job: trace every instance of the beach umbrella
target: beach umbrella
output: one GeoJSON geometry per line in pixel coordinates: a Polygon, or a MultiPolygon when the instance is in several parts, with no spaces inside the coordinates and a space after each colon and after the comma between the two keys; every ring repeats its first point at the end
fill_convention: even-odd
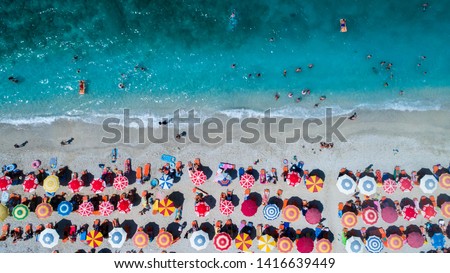
{"type": "Polygon", "coordinates": [[[398,186],[396,181],[390,178],[383,181],[383,188],[385,192],[389,194],[392,194],[396,191],[397,187],[398,186]]]}
{"type": "Polygon", "coordinates": [[[201,217],[205,217],[209,213],[210,209],[210,206],[205,202],[200,202],[195,205],[195,211],[197,215],[197,216],[201,217]]]}
{"type": "Polygon", "coordinates": [[[59,236],[56,230],[55,229],[45,228],[39,235],[38,240],[44,248],[52,248],[56,246],[58,244],[59,236]]]}
{"type": "Polygon", "coordinates": [[[160,187],[163,189],[170,189],[173,185],[173,178],[172,178],[168,175],[164,175],[160,178],[159,183],[160,187]]]}
{"type": "Polygon", "coordinates": [[[114,178],[113,186],[115,189],[120,191],[125,189],[129,184],[128,178],[127,177],[122,175],[119,175],[114,178]]]}
{"type": "Polygon", "coordinates": [[[279,252],[283,253],[287,253],[292,251],[294,245],[292,241],[287,237],[282,237],[278,239],[277,243],[277,247],[279,251],[279,252]]]}
{"type": "Polygon", "coordinates": [[[441,213],[444,217],[449,218],[450,218],[450,202],[448,201],[446,202],[444,202],[441,206],[441,213]]]}
{"type": "Polygon", "coordinates": [[[3,221],[8,217],[9,213],[9,211],[7,207],[0,203],[0,220],[3,221]]]}
{"type": "Polygon", "coordinates": [[[129,199],[125,198],[124,198],[120,200],[119,201],[117,205],[117,210],[121,213],[129,213],[131,211],[132,205],[131,201],[129,199]]]}
{"type": "Polygon", "coordinates": [[[264,252],[270,252],[276,247],[276,243],[275,239],[271,236],[267,234],[263,235],[258,238],[258,249],[264,252]]]}
{"type": "Polygon", "coordinates": [[[83,203],[79,205],[79,207],[77,211],[81,216],[89,216],[93,213],[94,209],[94,207],[92,203],[90,202],[83,202],[83,203]]]}
{"type": "Polygon", "coordinates": [[[269,204],[265,206],[263,210],[263,215],[265,219],[269,220],[273,220],[277,219],[280,215],[280,210],[278,206],[274,204],[269,204]]]}
{"type": "Polygon", "coordinates": [[[444,189],[450,189],[450,174],[448,173],[443,173],[445,174],[441,174],[439,178],[439,186],[444,189]]]}
{"type": "Polygon", "coordinates": [[[316,251],[319,253],[331,253],[332,249],[332,245],[330,241],[327,239],[323,238],[319,240],[318,240],[316,244],[316,251]]]}
{"type": "Polygon", "coordinates": [[[237,249],[244,251],[248,251],[249,249],[252,245],[253,241],[248,233],[239,233],[235,239],[235,245],[237,249]]]}
{"type": "Polygon", "coordinates": [[[224,232],[220,232],[215,235],[213,239],[213,244],[216,249],[220,251],[224,251],[229,249],[230,248],[232,243],[232,239],[230,235],[229,234],[224,232]]]}
{"type": "Polygon", "coordinates": [[[231,180],[232,180],[230,175],[225,173],[222,173],[218,175],[215,180],[219,183],[219,185],[223,186],[227,186],[231,184],[231,180]]]}
{"type": "Polygon", "coordinates": [[[209,238],[208,233],[202,230],[198,230],[194,232],[193,232],[190,238],[190,243],[191,247],[192,247],[198,251],[201,250],[205,249],[208,246],[209,242],[209,238]]]}
{"type": "Polygon", "coordinates": [[[436,233],[431,237],[433,247],[437,249],[441,249],[445,247],[445,236],[441,233],[436,233]]]}
{"type": "Polygon", "coordinates": [[[391,234],[387,239],[387,247],[391,249],[392,250],[400,250],[403,246],[403,239],[400,235],[396,234],[391,234]]]}
{"type": "Polygon", "coordinates": [[[423,246],[424,242],[424,237],[418,232],[412,232],[407,235],[407,241],[408,245],[409,245],[413,248],[419,248],[423,246]]]}
{"type": "Polygon", "coordinates": [[[59,178],[55,175],[49,175],[44,179],[43,186],[44,190],[49,193],[54,193],[58,190],[60,185],[59,178]]]}
{"type": "Polygon", "coordinates": [[[295,222],[299,220],[301,215],[300,209],[297,206],[293,205],[288,205],[282,209],[282,216],[285,221],[290,222],[295,222]]]}
{"type": "Polygon", "coordinates": [[[158,204],[158,211],[161,215],[165,216],[169,216],[174,213],[175,209],[175,206],[172,200],[168,198],[163,198],[158,204]]]}
{"type": "Polygon", "coordinates": [[[382,219],[387,223],[394,223],[398,218],[398,214],[395,208],[391,207],[386,207],[382,209],[381,212],[382,219]]]}
{"type": "Polygon", "coordinates": [[[420,187],[424,193],[428,193],[430,194],[434,192],[437,188],[438,186],[438,182],[434,175],[426,174],[428,175],[424,175],[420,180],[420,187]]]}
{"type": "Polygon", "coordinates": [[[319,223],[322,218],[322,216],[320,212],[317,208],[309,208],[306,213],[305,216],[306,221],[310,224],[314,225],[319,223]]]}
{"type": "Polygon", "coordinates": [[[324,186],[324,181],[319,177],[315,175],[312,175],[307,178],[305,182],[306,187],[309,191],[313,193],[321,191],[324,186]]]}
{"type": "Polygon", "coordinates": [[[15,219],[20,220],[24,220],[29,214],[29,208],[23,204],[18,204],[20,205],[16,205],[12,211],[12,215],[15,219]]]}
{"type": "Polygon", "coordinates": [[[143,248],[147,246],[149,242],[149,238],[148,234],[143,231],[137,231],[133,237],[133,241],[134,245],[138,248],[143,248]]]}
{"type": "Polygon", "coordinates": [[[379,219],[378,213],[374,208],[370,207],[367,207],[363,209],[362,214],[362,218],[364,222],[368,225],[373,225],[378,221],[378,217],[379,219]]]}
{"type": "Polygon", "coordinates": [[[108,201],[104,201],[100,203],[99,207],[99,211],[100,215],[105,216],[109,216],[114,211],[114,207],[113,204],[108,201]]]}
{"type": "Polygon", "coordinates": [[[256,214],[258,207],[255,201],[251,199],[248,199],[244,201],[241,206],[241,210],[244,215],[250,217],[256,214]]]}
{"type": "Polygon", "coordinates": [[[427,204],[423,206],[421,210],[423,217],[429,220],[437,215],[437,212],[433,205],[427,204]]]}
{"type": "Polygon", "coordinates": [[[125,230],[123,228],[119,227],[114,227],[109,233],[109,237],[108,241],[112,248],[121,248],[125,242],[127,238],[127,234],[125,230]]]}
{"type": "Polygon", "coordinates": [[[95,230],[91,230],[87,235],[86,240],[87,244],[91,247],[94,248],[98,247],[102,244],[103,240],[103,236],[101,232],[95,230]]]}
{"type": "Polygon", "coordinates": [[[411,180],[407,177],[402,177],[401,179],[400,177],[399,183],[401,191],[406,192],[410,192],[413,188],[413,184],[411,180]]]}
{"type": "Polygon", "coordinates": [[[12,183],[12,179],[8,176],[4,176],[0,177],[0,191],[6,191],[11,187],[12,183]]]}
{"type": "Polygon", "coordinates": [[[366,176],[363,177],[359,179],[358,183],[358,187],[360,191],[361,194],[370,196],[371,195],[376,193],[377,188],[377,184],[374,178],[366,175],[366,176]]]}
{"type": "Polygon", "coordinates": [[[345,174],[339,177],[336,184],[340,192],[341,192],[347,195],[353,194],[355,192],[357,185],[355,181],[349,176],[345,174]]]}
{"type": "Polygon", "coordinates": [[[35,210],[35,215],[36,213],[37,218],[42,219],[44,219],[48,217],[52,214],[53,210],[52,206],[50,204],[46,203],[42,203],[38,205],[35,210]]]}
{"type": "Polygon", "coordinates": [[[68,187],[71,192],[73,193],[77,193],[81,191],[84,185],[84,183],[81,179],[75,178],[68,183],[68,187]]]}
{"type": "Polygon", "coordinates": [[[158,246],[159,247],[164,249],[169,247],[173,242],[173,235],[170,233],[166,231],[162,231],[164,232],[159,233],[157,237],[156,238],[156,243],[158,246]]]}
{"type": "Polygon", "coordinates": [[[296,240],[296,244],[297,250],[301,253],[310,253],[313,251],[314,247],[314,240],[309,237],[304,236],[296,240]]]}
{"type": "Polygon", "coordinates": [[[30,193],[35,191],[39,183],[38,184],[38,179],[31,176],[27,176],[24,181],[22,185],[23,187],[24,192],[30,192],[30,193]]]}
{"type": "Polygon", "coordinates": [[[418,212],[416,208],[411,206],[412,205],[407,205],[402,209],[404,219],[410,221],[415,220],[418,214],[418,212]]]}
{"type": "Polygon", "coordinates": [[[345,248],[348,253],[360,253],[364,252],[364,243],[361,238],[356,236],[353,236],[348,239],[347,240],[345,244],[345,248]]]}
{"type": "Polygon", "coordinates": [[[295,172],[289,172],[287,176],[288,183],[289,185],[294,187],[301,183],[301,178],[299,174],[300,173],[295,172]]]}
{"type": "Polygon", "coordinates": [[[251,188],[254,184],[255,183],[255,179],[251,174],[245,173],[241,176],[240,180],[240,184],[243,188],[247,189],[251,188]]]}
{"type": "Polygon", "coordinates": [[[373,253],[377,253],[381,252],[384,248],[383,244],[380,238],[374,235],[371,235],[366,241],[366,248],[369,252],[373,253]]]}
{"type": "Polygon", "coordinates": [[[191,180],[192,182],[195,186],[199,186],[205,183],[207,178],[206,174],[202,171],[197,170],[191,176],[191,180]]]}
{"type": "Polygon", "coordinates": [[[103,180],[99,178],[95,179],[91,182],[91,191],[96,194],[102,193],[103,191],[106,187],[106,182],[103,180]]]}
{"type": "Polygon", "coordinates": [[[71,202],[67,201],[62,201],[58,206],[57,208],[58,214],[62,216],[66,216],[70,214],[73,210],[73,204],[71,202]]]}
{"type": "Polygon", "coordinates": [[[227,200],[222,200],[221,202],[220,200],[219,210],[223,215],[227,216],[231,215],[234,211],[234,207],[235,208],[231,201],[227,200]]]}
{"type": "Polygon", "coordinates": [[[343,214],[341,220],[341,224],[345,227],[349,228],[353,228],[357,223],[357,217],[355,213],[348,211],[343,214]]]}

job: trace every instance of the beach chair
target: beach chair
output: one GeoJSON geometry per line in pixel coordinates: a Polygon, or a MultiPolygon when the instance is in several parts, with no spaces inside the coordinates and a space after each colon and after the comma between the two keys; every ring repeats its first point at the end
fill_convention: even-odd
{"type": "Polygon", "coordinates": [[[70,228],[69,232],[69,236],[71,243],[74,243],[76,240],[77,230],[77,226],[75,225],[71,225],[70,228]]]}
{"type": "Polygon", "coordinates": [[[182,173],[182,170],[183,166],[181,161],[177,161],[175,165],[175,173],[176,177],[181,177],[182,173]]]}
{"type": "Polygon", "coordinates": [[[113,148],[111,152],[111,163],[116,163],[118,155],[118,150],[117,148],[113,148]]]}
{"type": "Polygon", "coordinates": [[[262,201],[262,205],[266,205],[270,197],[270,190],[268,189],[264,189],[264,191],[262,201]]]}
{"type": "Polygon", "coordinates": [[[344,205],[343,202],[339,202],[338,205],[338,214],[339,218],[342,218],[344,205]]]}
{"type": "Polygon", "coordinates": [[[25,239],[23,240],[27,240],[32,238],[33,237],[33,233],[32,224],[30,223],[26,225],[24,229],[25,235],[25,239]]]}
{"type": "Polygon", "coordinates": [[[0,241],[5,241],[8,236],[9,236],[10,230],[10,225],[9,223],[2,225],[2,233],[0,237],[0,241]]]}
{"type": "Polygon", "coordinates": [[[257,239],[262,236],[263,226],[262,224],[258,224],[256,227],[256,237],[257,239]]]}
{"type": "Polygon", "coordinates": [[[266,176],[266,171],[265,169],[261,169],[260,172],[260,177],[259,175],[260,181],[261,184],[265,184],[267,183],[266,176]]]}
{"type": "Polygon", "coordinates": [[[433,207],[437,208],[435,207],[437,207],[437,203],[435,197],[432,195],[430,195],[429,198],[431,200],[433,207]]]}
{"type": "Polygon", "coordinates": [[[143,170],[141,166],[138,166],[136,169],[136,183],[141,184],[142,184],[142,180],[143,176],[142,177],[143,173],[143,170]]]}
{"type": "Polygon", "coordinates": [[[289,201],[286,197],[283,201],[283,208],[282,206],[283,210],[288,204],[288,200],[289,201]]]}

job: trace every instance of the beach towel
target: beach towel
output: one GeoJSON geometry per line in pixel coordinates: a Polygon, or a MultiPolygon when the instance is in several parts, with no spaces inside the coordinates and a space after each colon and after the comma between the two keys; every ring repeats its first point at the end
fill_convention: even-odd
{"type": "Polygon", "coordinates": [[[146,163],[144,166],[143,173],[143,180],[146,181],[150,180],[151,174],[150,175],[151,171],[151,165],[150,163],[146,163]]]}
{"type": "Polygon", "coordinates": [[[116,163],[118,155],[118,150],[117,148],[113,148],[111,154],[111,163],[116,163]]]}
{"type": "Polygon", "coordinates": [[[87,232],[86,230],[80,233],[80,241],[84,242],[85,240],[86,242],[87,232]]]}
{"type": "Polygon", "coordinates": [[[138,166],[136,169],[136,182],[140,184],[142,184],[142,167],[138,166]]]}
{"type": "Polygon", "coordinates": [[[56,169],[57,167],[57,157],[53,157],[51,158],[49,163],[51,168],[56,169]]]}

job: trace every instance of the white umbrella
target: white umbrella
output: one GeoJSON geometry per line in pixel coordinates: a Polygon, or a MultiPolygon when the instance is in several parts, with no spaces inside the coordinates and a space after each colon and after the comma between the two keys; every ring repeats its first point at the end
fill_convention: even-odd
{"type": "Polygon", "coordinates": [[[359,237],[353,236],[347,240],[346,243],[345,248],[348,253],[360,253],[364,252],[364,249],[365,245],[361,238],[359,237]]]}
{"type": "Polygon", "coordinates": [[[435,177],[435,176],[428,174],[429,175],[424,175],[420,180],[420,187],[424,193],[432,193],[437,189],[438,185],[438,181],[435,177]]]}
{"type": "Polygon", "coordinates": [[[109,237],[108,241],[113,248],[121,248],[126,240],[127,238],[127,234],[123,228],[118,228],[116,227],[109,232],[109,237]]]}
{"type": "Polygon", "coordinates": [[[56,230],[54,229],[47,228],[39,234],[39,238],[38,240],[42,245],[44,247],[48,248],[52,248],[56,246],[58,244],[59,236],[56,230]]]}
{"type": "Polygon", "coordinates": [[[337,186],[340,192],[341,192],[347,195],[353,194],[355,192],[357,185],[355,181],[349,176],[345,174],[345,175],[340,176],[337,181],[337,186]]]}
{"type": "Polygon", "coordinates": [[[377,188],[377,184],[374,178],[366,175],[362,178],[359,179],[358,186],[359,189],[361,194],[369,196],[376,193],[377,188]]]}
{"type": "Polygon", "coordinates": [[[206,248],[209,243],[209,237],[207,233],[202,230],[198,230],[198,231],[193,232],[190,238],[190,243],[193,248],[197,250],[202,250],[206,248]]]}

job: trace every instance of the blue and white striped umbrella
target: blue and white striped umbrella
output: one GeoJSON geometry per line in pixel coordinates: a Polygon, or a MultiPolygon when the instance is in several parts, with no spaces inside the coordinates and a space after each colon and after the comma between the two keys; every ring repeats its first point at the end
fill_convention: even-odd
{"type": "Polygon", "coordinates": [[[164,175],[160,178],[159,183],[160,187],[163,189],[170,189],[173,185],[173,178],[167,175],[164,175]]]}
{"type": "Polygon", "coordinates": [[[56,230],[54,229],[47,228],[39,234],[39,236],[38,240],[41,244],[44,247],[48,248],[52,248],[58,244],[59,236],[56,230]]]}
{"type": "Polygon", "coordinates": [[[209,237],[207,233],[202,230],[198,230],[198,231],[193,232],[190,239],[190,243],[193,248],[197,250],[201,250],[206,248],[209,243],[209,237]]]}
{"type": "Polygon", "coordinates": [[[374,178],[369,176],[364,176],[363,178],[359,179],[358,186],[359,189],[361,194],[369,196],[376,193],[377,189],[377,184],[374,178]]]}
{"type": "Polygon", "coordinates": [[[345,248],[348,253],[362,253],[364,250],[364,243],[361,238],[353,236],[354,237],[349,238],[346,242],[345,248]]]}
{"type": "Polygon", "coordinates": [[[57,208],[58,214],[62,216],[66,216],[70,214],[73,210],[73,204],[71,202],[67,201],[62,201],[58,206],[57,208]]]}
{"type": "Polygon", "coordinates": [[[438,181],[434,175],[424,175],[420,180],[420,187],[424,193],[428,193],[430,194],[434,192],[437,189],[438,185],[438,181]]]}
{"type": "Polygon", "coordinates": [[[347,175],[343,175],[339,177],[336,184],[340,192],[341,192],[348,195],[353,194],[355,191],[357,186],[356,182],[349,176],[347,175]]]}
{"type": "Polygon", "coordinates": [[[123,228],[118,228],[116,227],[109,232],[109,238],[108,240],[112,248],[121,248],[126,240],[127,238],[127,234],[123,228]]]}
{"type": "Polygon", "coordinates": [[[279,208],[274,204],[269,204],[264,207],[263,212],[264,217],[268,220],[273,220],[277,219],[280,215],[281,212],[279,208]]]}
{"type": "Polygon", "coordinates": [[[366,248],[369,252],[373,253],[377,253],[381,252],[384,248],[383,244],[380,238],[376,236],[373,235],[368,238],[366,242],[366,248]]]}

